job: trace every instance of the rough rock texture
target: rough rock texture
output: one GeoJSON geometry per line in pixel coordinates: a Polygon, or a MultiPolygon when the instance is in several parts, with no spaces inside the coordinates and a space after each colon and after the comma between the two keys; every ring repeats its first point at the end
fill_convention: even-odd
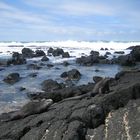
{"type": "Polygon", "coordinates": [[[62,55],[63,58],[69,58],[70,56],[71,55],[67,52],[64,52],[62,55]]]}
{"type": "Polygon", "coordinates": [[[137,61],[140,61],[140,46],[136,46],[132,49],[131,53],[132,57],[137,61]]]}
{"type": "Polygon", "coordinates": [[[120,65],[126,66],[130,66],[135,65],[135,59],[131,56],[133,55],[126,55],[122,56],[119,56],[117,60],[120,65]]]}
{"type": "Polygon", "coordinates": [[[32,49],[27,48],[23,48],[22,51],[22,55],[26,58],[32,58],[34,55],[34,51],[30,50],[32,49]]]}
{"type": "Polygon", "coordinates": [[[7,61],[7,65],[12,65],[10,64],[17,65],[26,64],[26,59],[22,56],[24,55],[17,53],[19,52],[14,52],[12,56],[12,58],[7,61]]]}
{"type": "Polygon", "coordinates": [[[62,74],[59,76],[63,78],[74,79],[79,80],[81,76],[81,74],[77,69],[73,69],[67,72],[62,73],[62,74]]]}
{"type": "Polygon", "coordinates": [[[140,122],[139,118],[140,114],[139,108],[140,108],[140,71],[129,71],[119,78],[114,85],[110,86],[111,91],[107,93],[109,94],[98,95],[88,98],[77,99],[73,99],[67,98],[67,100],[63,100],[59,102],[52,104],[48,109],[48,110],[42,113],[38,114],[31,115],[21,119],[7,122],[0,122],[0,139],[5,140],[20,140],[18,139],[25,140],[118,140],[116,139],[123,140],[140,140],[140,122]]]}
{"type": "Polygon", "coordinates": [[[41,85],[42,85],[42,89],[45,91],[50,91],[48,92],[56,90],[61,89],[61,84],[57,83],[57,82],[50,79],[43,81],[41,85]]]}
{"type": "Polygon", "coordinates": [[[47,56],[43,56],[41,60],[42,61],[49,61],[49,58],[47,56]]]}
{"type": "Polygon", "coordinates": [[[10,74],[6,77],[3,79],[3,81],[9,84],[13,84],[17,82],[21,79],[19,74],[17,73],[12,73],[10,74]]]}
{"type": "Polygon", "coordinates": [[[40,50],[36,50],[35,53],[35,57],[45,56],[46,55],[44,51],[40,50]]]}

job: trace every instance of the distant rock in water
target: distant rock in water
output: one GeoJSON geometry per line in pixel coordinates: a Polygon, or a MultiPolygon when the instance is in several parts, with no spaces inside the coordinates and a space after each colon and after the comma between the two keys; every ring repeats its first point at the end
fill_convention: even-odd
{"type": "Polygon", "coordinates": [[[42,56],[44,57],[40,60],[43,61],[49,61],[49,58],[46,56],[42,56]]]}
{"type": "Polygon", "coordinates": [[[35,53],[35,57],[45,56],[46,55],[44,51],[40,50],[36,50],[35,53]]]}
{"type": "Polygon", "coordinates": [[[22,56],[24,55],[17,53],[19,52],[14,52],[12,56],[12,58],[7,61],[7,65],[12,65],[10,64],[17,65],[26,64],[26,59],[22,56]]]}
{"type": "Polygon", "coordinates": [[[76,79],[74,80],[79,80],[81,78],[81,74],[77,69],[73,69],[67,72],[62,73],[60,76],[60,77],[65,78],[67,78],[72,80],[76,79]]]}
{"type": "Polygon", "coordinates": [[[122,51],[115,51],[114,54],[124,54],[126,52],[122,51]]]}
{"type": "Polygon", "coordinates": [[[9,84],[13,84],[17,82],[21,79],[19,74],[17,73],[12,73],[7,76],[7,77],[3,79],[3,81],[9,84]]]}
{"type": "Polygon", "coordinates": [[[28,69],[38,70],[41,69],[41,66],[39,66],[36,64],[28,64],[27,66],[27,70],[28,69]]]}
{"type": "Polygon", "coordinates": [[[34,51],[33,51],[29,48],[23,48],[22,51],[22,55],[26,58],[32,58],[34,55],[34,51]]]}
{"type": "Polygon", "coordinates": [[[65,58],[69,58],[70,56],[68,52],[64,52],[63,54],[62,52],[62,57],[65,58]]]}
{"type": "Polygon", "coordinates": [[[42,90],[47,91],[52,91],[57,90],[62,88],[61,85],[62,84],[56,83],[58,82],[51,79],[47,79],[49,80],[46,80],[41,83],[42,87],[42,90]]]}

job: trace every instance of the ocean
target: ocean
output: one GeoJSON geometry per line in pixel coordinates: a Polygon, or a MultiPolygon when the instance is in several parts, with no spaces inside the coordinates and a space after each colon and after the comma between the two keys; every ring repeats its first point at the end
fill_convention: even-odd
{"type": "Polygon", "coordinates": [[[78,81],[74,81],[75,86],[76,85],[81,85],[86,84],[90,82],[93,82],[93,76],[114,77],[116,73],[124,69],[120,66],[115,64],[112,65],[108,64],[96,64],[92,66],[89,67],[85,66],[81,66],[75,63],[76,58],[77,58],[83,55],[85,56],[89,54],[91,50],[98,51],[99,51],[100,55],[104,55],[107,51],[111,52],[111,54],[108,59],[119,56],[117,55],[119,54],[114,54],[115,51],[125,51],[124,55],[130,53],[130,50],[125,49],[131,46],[140,45],[140,42],[116,42],[110,41],[112,42],[104,41],[75,41],[69,40],[67,41],[57,41],[51,42],[53,41],[43,42],[0,42],[0,60],[8,59],[12,56],[12,52],[17,52],[21,53],[21,50],[25,47],[30,48],[34,51],[38,49],[43,50],[47,55],[47,51],[50,47],[57,48],[62,48],[65,52],[69,52],[69,53],[71,57],[69,58],[62,58],[60,55],[59,57],[47,56],[49,58],[49,62],[41,62],[41,57],[27,59],[27,64],[24,65],[19,65],[7,67],[4,67],[4,69],[0,71],[0,113],[7,112],[19,109],[22,106],[29,101],[27,94],[29,92],[41,92],[41,84],[44,80],[48,79],[52,79],[55,80],[60,83],[65,83],[64,78],[63,80],[60,76],[63,72],[68,71],[72,69],[78,69],[82,75],[81,79],[78,81]],[[10,73],[14,73],[12,72],[16,72],[20,74],[21,78],[21,80],[13,85],[9,85],[4,82],[3,79],[10,73]],[[28,64],[36,64],[42,67],[41,69],[37,70],[31,69],[27,69],[28,64]],[[66,67],[61,64],[65,61],[69,61],[70,65],[66,67]],[[30,77],[29,75],[33,73],[37,73],[37,77],[30,77]],[[46,64],[49,64],[47,63],[55,65],[51,68],[48,68],[46,64]],[[19,90],[22,86],[23,87],[27,90],[21,91],[19,90]],[[100,50],[101,48],[105,49],[106,48],[109,50],[100,50]],[[44,66],[41,64],[44,63],[44,66]]]}

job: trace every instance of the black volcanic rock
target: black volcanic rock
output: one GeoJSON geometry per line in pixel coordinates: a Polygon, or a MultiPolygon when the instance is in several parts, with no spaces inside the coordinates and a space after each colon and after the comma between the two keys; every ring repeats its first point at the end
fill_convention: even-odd
{"type": "Polygon", "coordinates": [[[91,50],[90,55],[96,56],[99,56],[99,52],[97,51],[92,51],[91,50]]]}
{"type": "Polygon", "coordinates": [[[133,55],[127,54],[129,55],[125,55],[119,56],[117,60],[120,65],[125,66],[130,66],[135,65],[135,59],[131,56],[133,55]]]}
{"type": "Polygon", "coordinates": [[[91,66],[95,63],[99,63],[99,58],[100,57],[91,55],[89,56],[81,56],[81,57],[76,59],[76,63],[81,64],[79,65],[91,66]]]}
{"type": "Polygon", "coordinates": [[[48,50],[48,54],[53,52],[54,49],[50,47],[48,50]]]}
{"type": "Polygon", "coordinates": [[[50,79],[43,81],[41,85],[42,85],[42,90],[47,91],[52,91],[57,90],[62,88],[61,85],[62,84],[60,84],[55,81],[51,79],[50,79]]]}
{"type": "Polygon", "coordinates": [[[124,54],[126,52],[122,51],[115,51],[114,54],[124,54]]]}
{"type": "Polygon", "coordinates": [[[36,64],[28,64],[27,66],[27,70],[28,69],[38,70],[41,69],[41,66],[39,66],[36,64]]]}
{"type": "Polygon", "coordinates": [[[79,80],[81,76],[81,74],[77,69],[73,69],[67,72],[62,73],[60,76],[60,77],[65,78],[67,78],[73,80],[74,79],[79,80]]]}
{"type": "Polygon", "coordinates": [[[13,52],[12,57],[12,58],[7,61],[7,65],[11,65],[11,64],[15,65],[19,65],[26,64],[26,59],[22,56],[24,55],[17,53],[19,52],[13,52]]]}
{"type": "Polygon", "coordinates": [[[21,79],[19,74],[17,73],[12,73],[10,74],[6,77],[3,79],[3,81],[9,84],[13,84],[17,82],[21,79]]]}
{"type": "MultiPolygon", "coordinates": [[[[139,133],[140,131],[140,123],[139,119],[140,113],[139,109],[140,107],[140,71],[130,71],[125,73],[125,75],[121,76],[120,79],[116,81],[118,83],[114,86],[111,86],[111,91],[107,94],[98,95],[91,97],[79,98],[79,96],[75,96],[74,91],[79,89],[82,93],[82,86],[74,89],[76,90],[70,88],[65,90],[61,91],[61,97],[65,95],[66,99],[60,101],[51,105],[46,109],[40,112],[36,111],[39,107],[37,103],[32,106],[35,111],[33,114],[29,112],[28,115],[23,118],[18,118],[12,121],[4,122],[5,119],[12,116],[12,113],[7,113],[0,115],[0,140],[18,140],[20,139],[25,140],[29,140],[31,139],[36,140],[45,139],[50,140],[54,139],[61,140],[89,140],[94,137],[95,140],[101,140],[108,139],[106,140],[126,139],[130,138],[134,140],[140,139],[139,133]],[[69,97],[67,92],[71,90],[71,96],[75,98],[67,98],[69,97]]],[[[53,97],[55,97],[50,93],[44,95],[49,97],[48,94],[53,97]]],[[[88,91],[84,90],[83,92],[84,96],[88,91]]],[[[55,96],[59,96],[58,93],[58,89],[56,94],[55,92],[55,96]]],[[[86,87],[86,89],[90,89],[86,87]]],[[[20,112],[22,112],[22,108],[20,112]]]]}
{"type": "Polygon", "coordinates": [[[31,58],[34,57],[34,51],[33,51],[29,48],[24,48],[23,47],[22,52],[23,57],[27,58],[31,58]]]}
{"type": "Polygon", "coordinates": [[[63,49],[57,48],[58,49],[53,50],[52,54],[54,57],[62,55],[64,53],[63,49]]]}
{"type": "Polygon", "coordinates": [[[42,61],[49,61],[49,58],[47,56],[43,56],[41,60],[42,61]]]}
{"type": "Polygon", "coordinates": [[[140,46],[136,46],[132,49],[131,53],[132,57],[137,61],[140,61],[140,46]]]}
{"type": "Polygon", "coordinates": [[[35,53],[35,57],[45,56],[46,55],[44,51],[40,50],[36,50],[35,53]]]}
{"type": "Polygon", "coordinates": [[[63,54],[62,52],[62,57],[65,58],[69,58],[70,56],[68,52],[64,52],[63,54]]]}

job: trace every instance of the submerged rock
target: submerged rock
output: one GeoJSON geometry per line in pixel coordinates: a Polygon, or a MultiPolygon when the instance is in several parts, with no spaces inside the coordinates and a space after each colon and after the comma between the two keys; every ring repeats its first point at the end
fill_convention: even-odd
{"type": "Polygon", "coordinates": [[[12,73],[7,76],[7,77],[3,79],[3,81],[9,84],[13,84],[17,82],[21,79],[19,74],[17,73],[12,73]]]}
{"type": "Polygon", "coordinates": [[[27,66],[27,70],[28,69],[38,70],[41,69],[41,66],[39,66],[36,64],[28,64],[27,66]]]}

